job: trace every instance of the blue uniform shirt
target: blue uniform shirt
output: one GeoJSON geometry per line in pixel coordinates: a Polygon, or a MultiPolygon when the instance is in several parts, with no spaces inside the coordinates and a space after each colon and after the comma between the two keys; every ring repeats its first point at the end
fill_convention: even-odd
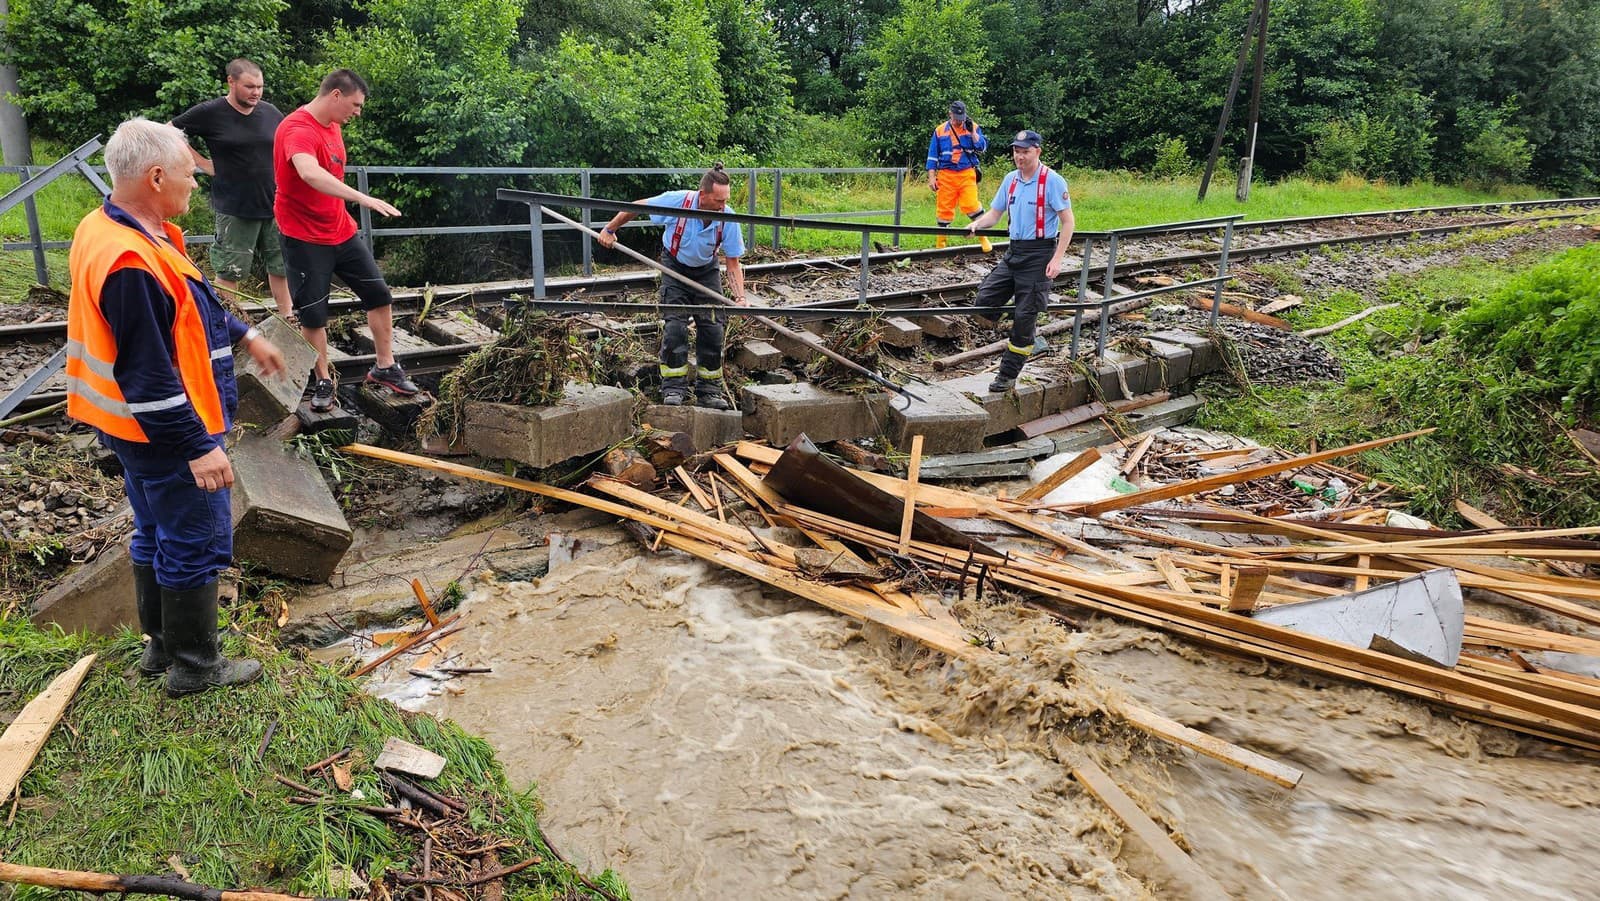
{"type": "MultiPolygon", "coordinates": [[[[1036,206],[1038,197],[1038,171],[1030,180],[1021,180],[1017,171],[1012,171],[1003,178],[990,206],[992,210],[1009,213],[1008,232],[1012,240],[1029,240],[1041,237],[1037,232],[1036,206]],[[1011,184],[1017,183],[1014,194],[1010,193],[1011,184]]],[[[1045,199],[1046,207],[1043,237],[1049,239],[1057,237],[1060,229],[1058,213],[1071,208],[1067,181],[1055,171],[1049,170],[1045,187],[1045,199]]],[[[1047,170],[1042,164],[1039,173],[1047,170]]]]}
{"type": "MultiPolygon", "coordinates": [[[[652,214],[649,218],[653,223],[665,226],[662,241],[663,248],[671,252],[675,233],[680,220],[684,223],[676,256],[679,263],[687,267],[701,267],[715,263],[717,248],[717,235],[721,234],[721,251],[727,258],[741,258],[745,250],[741,228],[737,223],[713,222],[704,225],[701,219],[690,216],[652,214]]],[[[675,208],[682,212],[698,208],[698,190],[691,189],[667,192],[643,201],[647,205],[675,208]],[[685,208],[686,199],[690,205],[685,208]]]]}

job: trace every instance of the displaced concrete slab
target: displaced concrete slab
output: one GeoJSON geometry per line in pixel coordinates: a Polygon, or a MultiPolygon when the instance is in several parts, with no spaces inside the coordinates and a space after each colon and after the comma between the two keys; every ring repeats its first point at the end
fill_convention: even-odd
{"type": "Polygon", "coordinates": [[[891,398],[887,436],[897,447],[908,448],[916,434],[924,436],[924,452],[941,454],[974,452],[981,449],[989,422],[989,414],[984,408],[960,391],[939,383],[915,386],[915,392],[921,400],[884,394],[885,402],[891,398]]]}
{"type": "Polygon", "coordinates": [[[988,387],[994,377],[990,374],[979,374],[957,378],[938,383],[942,387],[962,393],[985,410],[988,420],[983,429],[985,437],[1014,429],[1020,424],[1040,417],[1043,413],[1046,386],[1043,381],[1031,377],[1025,368],[1022,376],[1010,392],[989,392],[988,387]]]}
{"type": "Polygon", "coordinates": [[[930,455],[923,458],[919,471],[921,477],[929,479],[982,478],[998,478],[1028,475],[1032,468],[1030,461],[1054,453],[1054,442],[1047,437],[1041,436],[1013,444],[989,448],[971,453],[930,455]]]}
{"type": "Polygon", "coordinates": [[[881,343],[891,346],[903,348],[915,347],[921,344],[923,337],[923,329],[914,322],[903,317],[888,317],[878,324],[876,333],[881,343]]]}
{"type": "Polygon", "coordinates": [[[124,625],[137,630],[139,625],[131,560],[126,539],[106,548],[94,559],[67,573],[61,580],[34,603],[29,619],[36,625],[56,624],[68,632],[83,630],[99,634],[112,634],[124,625]]]}
{"type": "Polygon", "coordinates": [[[966,321],[960,317],[939,315],[912,317],[911,321],[921,328],[926,335],[943,339],[958,337],[966,330],[966,321]]]}
{"type": "Polygon", "coordinates": [[[1090,391],[1088,378],[1082,372],[1070,371],[1059,371],[1036,376],[1043,389],[1040,416],[1046,416],[1080,406],[1087,402],[1090,391]]]}
{"type": "Polygon", "coordinates": [[[830,391],[807,383],[787,385],[751,385],[743,388],[741,394],[745,431],[763,438],[775,446],[786,446],[798,435],[805,434],[818,443],[880,434],[887,422],[887,398],[879,394],[861,395],[830,391]]]}
{"type": "Polygon", "coordinates": [[[357,404],[366,415],[381,426],[388,434],[400,437],[409,437],[415,434],[417,422],[423,414],[435,401],[431,394],[424,392],[408,396],[398,394],[389,388],[363,382],[357,389],[355,395],[357,404]]]}
{"type": "Polygon", "coordinates": [[[465,432],[468,446],[478,455],[498,459],[511,459],[541,469],[578,456],[599,452],[628,437],[632,432],[634,394],[621,388],[568,381],[561,401],[548,406],[528,407],[496,403],[474,402],[468,404],[465,432]]]}
{"type": "Polygon", "coordinates": [[[1194,378],[1222,369],[1222,359],[1220,350],[1215,342],[1188,331],[1173,329],[1148,334],[1144,336],[1147,340],[1157,340],[1191,349],[1192,357],[1188,377],[1194,378]]]}
{"type": "MultiPolygon", "coordinates": [[[[1188,421],[1197,414],[1204,401],[1200,395],[1185,395],[1122,414],[1130,433],[1142,432],[1152,428],[1176,426],[1188,421]]],[[[1057,453],[1076,452],[1118,440],[1120,436],[1107,425],[1101,418],[1043,435],[1054,442],[1057,453]]]]}
{"type": "Polygon", "coordinates": [[[232,495],[235,558],[277,575],[316,582],[326,581],[335,570],[352,540],[352,532],[315,462],[286,448],[280,441],[246,433],[229,451],[235,477],[232,495]]]}
{"type": "Polygon", "coordinates": [[[494,329],[484,324],[464,310],[456,310],[429,316],[416,325],[416,331],[428,340],[442,345],[463,344],[490,344],[500,336],[494,329]]]}
{"type": "Polygon", "coordinates": [[[742,440],[744,436],[743,414],[737,410],[718,411],[696,406],[679,406],[651,405],[644,410],[640,421],[658,429],[683,433],[689,436],[697,454],[742,440]]]}
{"type": "Polygon", "coordinates": [[[1187,381],[1194,353],[1190,348],[1157,339],[1145,338],[1146,342],[1154,353],[1158,371],[1165,386],[1176,389],[1187,381]]]}
{"type": "Polygon", "coordinates": [[[1253,613],[1252,618],[1361,648],[1365,648],[1447,668],[1455,666],[1460,656],[1464,631],[1464,601],[1454,569],[1440,568],[1358,592],[1268,608],[1253,613]]]}
{"type": "Polygon", "coordinates": [[[803,364],[808,363],[818,354],[815,348],[803,342],[781,334],[775,334],[772,338],[770,343],[780,351],[784,357],[803,364]]]}
{"type": "MultiPolygon", "coordinates": [[[[402,327],[397,322],[393,328],[391,344],[394,352],[401,353],[412,351],[429,349],[436,346],[427,340],[402,327]]],[[[364,354],[375,354],[375,342],[370,326],[363,322],[352,331],[351,339],[355,346],[364,354]]]]}
{"type": "Polygon", "coordinates": [[[774,370],[783,364],[784,354],[771,343],[761,340],[750,340],[744,342],[734,349],[730,356],[730,362],[741,369],[751,372],[758,372],[774,370]]]}
{"type": "Polygon", "coordinates": [[[1158,389],[1150,386],[1153,367],[1147,358],[1109,350],[1104,357],[1094,365],[1100,389],[1099,400],[1112,401],[1132,398],[1158,389]]]}
{"type": "Polygon", "coordinates": [[[295,411],[310,379],[310,372],[316,361],[316,351],[302,336],[298,327],[290,324],[279,316],[273,315],[265,318],[256,326],[265,338],[279,348],[284,358],[284,371],[277,376],[265,377],[250,354],[241,348],[234,353],[234,367],[239,394],[236,422],[269,429],[295,411]]]}

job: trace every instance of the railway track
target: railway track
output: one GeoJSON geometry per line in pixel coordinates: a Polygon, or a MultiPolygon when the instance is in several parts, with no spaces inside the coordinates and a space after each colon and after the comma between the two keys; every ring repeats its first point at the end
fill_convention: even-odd
{"type": "MultiPolygon", "coordinates": [[[[1483,229],[1502,228],[1584,217],[1600,207],[1600,196],[1496,204],[1452,206],[1237,222],[1229,252],[1229,263],[1297,255],[1330,246],[1376,244],[1483,229]]],[[[960,302],[976,289],[979,279],[965,268],[991,258],[972,245],[930,250],[887,250],[869,255],[868,306],[889,310],[960,302]]],[[[750,290],[772,303],[796,309],[850,308],[863,304],[858,287],[859,255],[789,260],[745,265],[750,290]],[[806,282],[806,300],[789,284],[806,282]]],[[[1217,263],[1221,253],[1218,228],[1119,238],[1115,271],[1121,277],[1217,263]]],[[[395,291],[397,317],[413,316],[428,305],[433,311],[464,312],[492,326],[504,303],[533,293],[533,282],[524,280],[395,291]]],[[[62,320],[0,326],[0,359],[11,378],[0,384],[1,398],[33,371],[27,359],[45,360],[64,342],[66,327],[62,320]],[[21,346],[36,348],[32,354],[15,354],[21,346]]],[[[446,372],[485,341],[489,335],[412,334],[398,321],[396,355],[410,371],[419,374],[446,372]]],[[[599,299],[655,290],[654,272],[631,271],[586,278],[553,278],[546,281],[546,296],[555,299],[599,299]]],[[[1110,234],[1079,231],[1057,284],[1063,293],[1075,293],[1081,280],[1083,239],[1091,243],[1089,282],[1104,292],[1105,256],[1110,234]]],[[[38,409],[65,399],[54,378],[18,405],[13,415],[38,409]]],[[[371,354],[354,353],[333,361],[342,378],[359,377],[374,362],[371,354]]],[[[360,309],[354,299],[334,299],[331,309],[335,317],[360,309]]]]}

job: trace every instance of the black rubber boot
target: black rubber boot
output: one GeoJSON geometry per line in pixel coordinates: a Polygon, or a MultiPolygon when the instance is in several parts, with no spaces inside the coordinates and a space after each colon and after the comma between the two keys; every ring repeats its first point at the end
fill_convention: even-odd
{"type": "Polygon", "coordinates": [[[167,648],[173,659],[166,681],[166,693],[174,698],[201,692],[213,687],[247,683],[259,677],[262,671],[261,662],[252,659],[230,660],[221,657],[217,629],[218,605],[217,582],[213,581],[197,588],[180,591],[162,588],[164,635],[167,648]]]}
{"type": "Polygon", "coordinates": [[[661,392],[662,404],[669,406],[681,406],[687,404],[689,397],[689,391],[686,378],[682,376],[671,376],[662,378],[661,392]]]}
{"type": "Polygon", "coordinates": [[[141,675],[148,677],[160,676],[172,665],[172,659],[166,651],[163,632],[162,595],[153,566],[134,564],[132,568],[135,582],[136,604],[141,631],[149,637],[137,667],[141,675]]]}
{"type": "Polygon", "coordinates": [[[723,381],[719,379],[697,379],[695,386],[696,405],[703,408],[721,411],[731,410],[731,406],[727,399],[723,381]]]}

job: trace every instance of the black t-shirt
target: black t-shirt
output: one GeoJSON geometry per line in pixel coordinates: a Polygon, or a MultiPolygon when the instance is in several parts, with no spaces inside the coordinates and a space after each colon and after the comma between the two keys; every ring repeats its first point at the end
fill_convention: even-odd
{"type": "Polygon", "coordinates": [[[214,211],[242,218],[272,219],[275,187],[272,155],[274,135],[284,116],[276,107],[261,100],[250,115],[241,114],[223,96],[195,105],[174,119],[173,123],[191,137],[199,137],[205,141],[215,169],[211,190],[211,203],[214,211]]]}

